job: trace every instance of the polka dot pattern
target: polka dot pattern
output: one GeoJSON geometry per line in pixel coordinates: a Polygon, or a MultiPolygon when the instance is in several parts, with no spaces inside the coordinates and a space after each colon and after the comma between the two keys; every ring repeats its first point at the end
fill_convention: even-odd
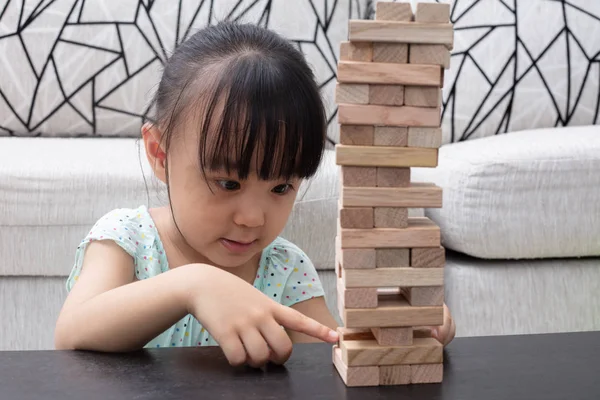
{"type": "MultiPolygon", "coordinates": [[[[134,260],[136,277],[138,280],[149,279],[169,270],[167,258],[161,241],[152,219],[146,208],[142,206],[136,209],[117,209],[103,216],[94,226],[77,248],[75,264],[67,281],[67,291],[71,289],[78,279],[86,246],[94,240],[112,240],[127,252],[134,260]]],[[[304,252],[292,243],[279,237],[263,251],[253,286],[275,301],[288,306],[316,297],[325,295],[315,268],[304,252]]],[[[171,327],[148,343],[145,348],[157,348],[203,346],[219,346],[208,331],[191,315],[187,315],[171,327]]]]}

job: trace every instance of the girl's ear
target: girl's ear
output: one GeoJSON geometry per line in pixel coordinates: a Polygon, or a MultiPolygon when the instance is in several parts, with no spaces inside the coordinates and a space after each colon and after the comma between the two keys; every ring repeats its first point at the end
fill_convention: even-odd
{"type": "Polygon", "coordinates": [[[147,158],[152,169],[157,178],[166,183],[166,153],[161,145],[161,133],[156,125],[149,123],[145,123],[141,129],[147,158]]]}

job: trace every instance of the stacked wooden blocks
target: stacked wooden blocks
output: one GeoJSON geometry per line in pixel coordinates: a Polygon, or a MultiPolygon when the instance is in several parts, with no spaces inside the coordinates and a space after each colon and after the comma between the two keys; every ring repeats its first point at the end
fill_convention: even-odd
{"type": "Polygon", "coordinates": [[[340,329],[340,341],[333,348],[333,363],[347,386],[367,386],[441,382],[443,374],[443,346],[421,327],[442,325],[443,318],[445,249],[441,246],[440,229],[429,218],[408,216],[408,208],[442,207],[442,190],[435,185],[411,182],[410,167],[436,167],[442,138],[440,124],[443,71],[448,68],[453,41],[453,27],[449,20],[448,4],[418,3],[415,16],[409,3],[378,2],[375,20],[353,20],[349,22],[349,41],[342,43],[336,92],[340,130],[340,144],[336,146],[336,163],[341,166],[342,187],[339,207],[338,234],[336,238],[336,270],[338,282],[338,305],[345,327],[340,329]]]}

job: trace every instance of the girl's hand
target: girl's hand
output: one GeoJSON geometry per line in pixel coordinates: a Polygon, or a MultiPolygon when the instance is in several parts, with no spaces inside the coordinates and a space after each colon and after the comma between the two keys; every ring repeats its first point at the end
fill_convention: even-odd
{"type": "Polygon", "coordinates": [[[444,302],[444,320],[443,325],[435,327],[431,327],[431,332],[432,336],[442,343],[443,346],[445,346],[451,342],[454,338],[456,329],[454,321],[448,308],[444,302]]]}
{"type": "Polygon", "coordinates": [[[285,363],[292,353],[292,342],[284,328],[305,334],[329,343],[335,343],[338,338],[337,332],[293,309],[282,305],[271,299],[248,283],[225,271],[208,265],[198,264],[193,269],[198,272],[198,279],[191,279],[187,299],[189,313],[195,316],[219,344],[231,365],[240,365],[247,363],[253,367],[259,367],[270,361],[279,364],[285,363]]]}

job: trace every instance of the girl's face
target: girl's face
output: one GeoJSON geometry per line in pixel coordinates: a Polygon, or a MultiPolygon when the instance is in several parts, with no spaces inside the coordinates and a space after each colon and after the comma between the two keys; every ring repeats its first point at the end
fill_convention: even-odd
{"type": "Polygon", "coordinates": [[[168,157],[168,169],[171,205],[177,225],[186,242],[191,248],[214,264],[223,267],[238,267],[248,262],[274,240],[284,228],[295,201],[301,179],[284,180],[280,179],[267,181],[259,180],[256,173],[251,173],[247,179],[240,180],[236,173],[227,174],[225,170],[213,170],[205,169],[206,180],[203,175],[199,164],[197,135],[191,132],[184,132],[171,142],[168,157]]]}

